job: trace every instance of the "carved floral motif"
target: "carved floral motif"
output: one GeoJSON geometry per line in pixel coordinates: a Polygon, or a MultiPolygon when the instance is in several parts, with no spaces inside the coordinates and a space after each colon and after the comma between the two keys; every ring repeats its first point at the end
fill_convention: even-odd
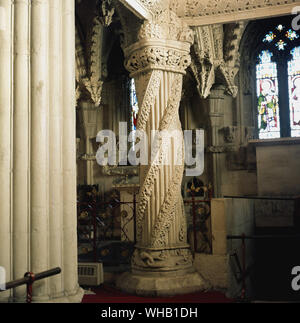
{"type": "Polygon", "coordinates": [[[249,0],[245,1],[235,0],[200,0],[202,1],[194,0],[171,0],[170,8],[175,11],[178,16],[183,17],[197,17],[219,15],[225,14],[236,13],[243,11],[252,11],[256,9],[265,8],[270,8],[274,6],[292,4],[297,2],[297,0],[249,0]],[[182,2],[186,2],[183,5],[182,2]]]}
{"type": "Polygon", "coordinates": [[[194,42],[194,36],[192,30],[173,12],[169,10],[164,10],[160,15],[156,16],[153,20],[145,22],[142,26],[139,32],[138,38],[139,40],[148,39],[163,39],[180,41],[187,42],[191,44],[194,42]]]}
{"type": "Polygon", "coordinates": [[[190,55],[183,51],[179,50],[162,47],[155,46],[151,46],[137,50],[127,59],[125,65],[128,71],[134,76],[134,73],[139,72],[144,72],[155,69],[166,70],[180,73],[185,74],[186,68],[190,65],[191,61],[190,55]]]}

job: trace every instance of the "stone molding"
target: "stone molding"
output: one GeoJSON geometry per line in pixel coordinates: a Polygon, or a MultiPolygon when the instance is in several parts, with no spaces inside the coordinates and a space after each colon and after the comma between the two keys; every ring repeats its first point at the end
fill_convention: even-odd
{"type": "Polygon", "coordinates": [[[203,0],[199,1],[195,0],[171,0],[170,5],[170,9],[174,11],[177,15],[183,19],[191,26],[196,26],[213,24],[218,23],[230,23],[234,21],[239,21],[248,19],[263,18],[280,15],[290,14],[292,10],[297,4],[298,0],[251,0],[247,1],[231,0],[226,0],[222,1],[216,0],[203,0]]]}
{"type": "Polygon", "coordinates": [[[130,53],[125,63],[127,70],[131,73],[131,77],[133,77],[138,73],[144,73],[149,71],[158,70],[168,71],[178,73],[185,74],[187,68],[191,63],[191,59],[189,53],[189,45],[181,42],[168,41],[156,40],[142,41],[134,45],[126,50],[127,53],[130,53]]]}

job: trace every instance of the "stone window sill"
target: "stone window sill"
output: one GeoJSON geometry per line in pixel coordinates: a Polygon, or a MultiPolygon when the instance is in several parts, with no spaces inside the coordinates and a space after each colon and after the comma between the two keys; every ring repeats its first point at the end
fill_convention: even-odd
{"type": "Polygon", "coordinates": [[[289,145],[300,145],[300,138],[294,138],[291,137],[287,138],[270,139],[258,140],[250,140],[249,143],[250,145],[261,146],[273,146],[278,145],[276,146],[289,145]]]}

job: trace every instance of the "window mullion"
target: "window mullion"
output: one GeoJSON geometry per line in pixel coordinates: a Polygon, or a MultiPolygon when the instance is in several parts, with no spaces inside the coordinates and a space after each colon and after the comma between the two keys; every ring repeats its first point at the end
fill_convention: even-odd
{"type": "Polygon", "coordinates": [[[291,135],[290,122],[289,104],[290,106],[289,99],[288,74],[288,70],[287,61],[285,60],[281,60],[277,63],[278,73],[279,95],[280,120],[281,130],[281,137],[290,137],[291,135]]]}

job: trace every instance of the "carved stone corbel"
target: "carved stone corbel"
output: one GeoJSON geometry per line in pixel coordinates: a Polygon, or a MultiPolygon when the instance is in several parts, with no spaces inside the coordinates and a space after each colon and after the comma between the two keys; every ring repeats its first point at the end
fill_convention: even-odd
{"type": "Polygon", "coordinates": [[[236,143],[237,137],[238,128],[233,126],[227,126],[222,129],[222,131],[224,135],[224,139],[226,143],[232,144],[236,143]]]}

